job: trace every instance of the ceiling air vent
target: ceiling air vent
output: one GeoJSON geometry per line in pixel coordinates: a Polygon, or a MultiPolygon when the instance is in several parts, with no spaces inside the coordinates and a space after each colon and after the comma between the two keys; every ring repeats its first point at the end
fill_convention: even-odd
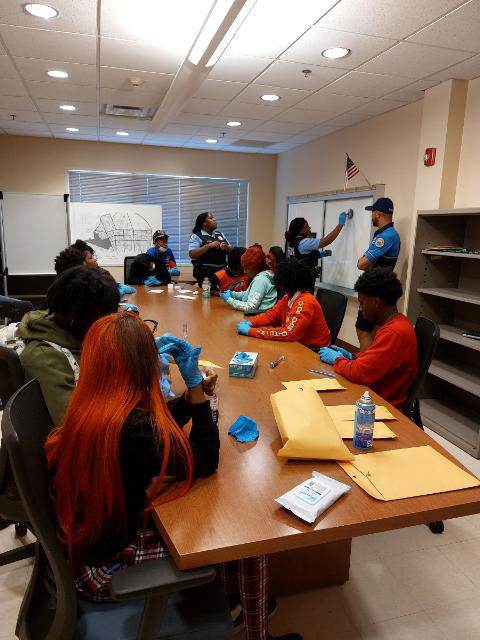
{"type": "Polygon", "coordinates": [[[149,107],[138,107],[122,105],[116,105],[104,104],[104,110],[105,114],[116,116],[122,116],[139,118],[146,119],[150,118],[152,109],[149,107]]]}
{"type": "Polygon", "coordinates": [[[247,139],[240,139],[231,143],[229,146],[247,147],[264,148],[276,143],[269,141],[253,140],[247,139]]]}

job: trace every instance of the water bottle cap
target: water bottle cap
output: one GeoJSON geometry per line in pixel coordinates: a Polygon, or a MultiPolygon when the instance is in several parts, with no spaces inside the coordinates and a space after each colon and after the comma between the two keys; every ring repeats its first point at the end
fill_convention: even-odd
{"type": "Polygon", "coordinates": [[[366,390],[361,397],[361,401],[365,402],[365,403],[373,401],[372,400],[368,390],[366,390]]]}

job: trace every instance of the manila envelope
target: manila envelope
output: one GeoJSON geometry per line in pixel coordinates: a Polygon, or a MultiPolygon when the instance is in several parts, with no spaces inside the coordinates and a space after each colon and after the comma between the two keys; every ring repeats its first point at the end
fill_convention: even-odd
{"type": "MultiPolygon", "coordinates": [[[[345,421],[354,420],[355,414],[355,405],[333,405],[325,407],[335,422],[338,421],[345,421]]],[[[380,420],[397,419],[383,406],[376,406],[375,415],[375,420],[380,420]]]]}
{"type": "Polygon", "coordinates": [[[306,387],[302,390],[284,390],[270,395],[274,416],[282,439],[283,445],[277,455],[281,457],[305,459],[336,460],[353,460],[354,456],[350,452],[341,439],[330,416],[317,392],[312,387],[306,387]]]}
{"type": "Polygon", "coordinates": [[[480,481],[475,477],[459,467],[430,446],[424,446],[355,455],[353,462],[337,462],[347,474],[363,489],[374,498],[386,501],[445,492],[480,486],[480,481]]]}
{"type": "Polygon", "coordinates": [[[326,377],[326,378],[302,380],[294,381],[282,382],[282,385],[287,389],[302,389],[308,386],[312,388],[316,391],[345,390],[345,388],[338,381],[338,380],[326,377]]]}
{"type": "MultiPolygon", "coordinates": [[[[373,439],[392,439],[397,437],[395,433],[383,422],[378,422],[376,420],[374,424],[373,439]]],[[[354,429],[354,421],[340,421],[334,420],[335,426],[339,434],[342,439],[353,439],[354,429]]]]}

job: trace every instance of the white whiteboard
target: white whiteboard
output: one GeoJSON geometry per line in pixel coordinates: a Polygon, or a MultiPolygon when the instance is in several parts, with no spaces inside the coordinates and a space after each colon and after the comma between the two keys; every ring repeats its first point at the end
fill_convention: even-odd
{"type": "Polygon", "coordinates": [[[313,233],[316,233],[316,237],[322,238],[323,234],[324,214],[325,202],[321,200],[301,203],[293,203],[288,205],[287,230],[291,221],[295,218],[300,217],[305,218],[308,222],[313,233]]]}
{"type": "Polygon", "coordinates": [[[364,254],[370,242],[373,231],[371,220],[371,212],[365,210],[365,206],[371,205],[373,201],[373,196],[362,198],[355,198],[336,200],[330,200],[326,202],[324,235],[327,235],[338,223],[339,214],[351,208],[354,212],[353,218],[346,223],[343,230],[334,242],[326,248],[332,250],[332,256],[322,259],[322,282],[352,289],[361,272],[357,268],[357,262],[359,257],[364,254]]]}
{"type": "Polygon", "coordinates": [[[124,204],[92,203],[71,203],[69,208],[70,236],[72,244],[77,238],[87,242],[95,251],[100,266],[112,266],[123,265],[124,257],[137,255],[146,251],[152,244],[152,236],[154,231],[162,228],[162,205],[124,204]]]}
{"type": "Polygon", "coordinates": [[[68,243],[66,206],[63,195],[36,194],[4,192],[2,206],[3,216],[4,250],[5,248],[4,264],[8,269],[9,275],[23,275],[54,274],[54,259],[57,254],[66,247],[68,243]]]}

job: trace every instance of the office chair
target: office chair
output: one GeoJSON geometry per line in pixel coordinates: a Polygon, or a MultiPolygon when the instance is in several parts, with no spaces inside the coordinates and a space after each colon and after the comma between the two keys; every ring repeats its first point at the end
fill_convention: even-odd
{"type": "MultiPolygon", "coordinates": [[[[416,335],[418,368],[417,375],[409,391],[406,402],[402,412],[420,428],[424,431],[420,410],[420,402],[417,396],[418,390],[430,366],[436,350],[440,336],[439,328],[435,322],[423,316],[419,316],[416,321],[414,328],[416,335]]],[[[428,524],[432,533],[439,534],[444,531],[444,525],[443,521],[436,521],[428,524]]]]}
{"type": "MultiPolygon", "coordinates": [[[[0,528],[4,528],[14,523],[17,536],[25,536],[27,532],[27,525],[28,519],[16,489],[7,451],[4,444],[0,442],[0,528]]],[[[0,345],[0,399],[3,407],[5,407],[9,399],[25,382],[25,376],[19,360],[18,354],[12,349],[0,345]]],[[[0,566],[14,562],[34,555],[34,543],[0,553],[0,566]]]]}
{"type": "Polygon", "coordinates": [[[8,318],[9,322],[19,322],[26,313],[33,310],[34,308],[33,304],[27,300],[21,300],[5,296],[0,296],[0,318],[4,319],[8,318]]]}
{"type": "Polygon", "coordinates": [[[17,619],[16,636],[22,640],[203,640],[227,640],[233,638],[233,624],[226,599],[213,566],[185,571],[179,571],[170,557],[128,567],[115,573],[112,579],[111,590],[115,603],[95,603],[78,599],[74,587],[73,580],[57,537],[57,526],[49,489],[49,479],[44,448],[44,443],[53,425],[37,381],[33,379],[14,394],[5,408],[2,421],[2,433],[11,461],[17,487],[37,537],[34,569],[17,619]]]}
{"type": "Polygon", "coordinates": [[[344,317],[347,304],[347,297],[341,293],[327,289],[319,288],[317,292],[316,297],[322,308],[328,328],[329,328],[331,336],[331,344],[334,344],[338,336],[344,317]]]}
{"type": "Polygon", "coordinates": [[[134,261],[136,256],[125,256],[124,259],[124,278],[123,282],[127,285],[129,277],[131,266],[132,265],[134,261]]]}

